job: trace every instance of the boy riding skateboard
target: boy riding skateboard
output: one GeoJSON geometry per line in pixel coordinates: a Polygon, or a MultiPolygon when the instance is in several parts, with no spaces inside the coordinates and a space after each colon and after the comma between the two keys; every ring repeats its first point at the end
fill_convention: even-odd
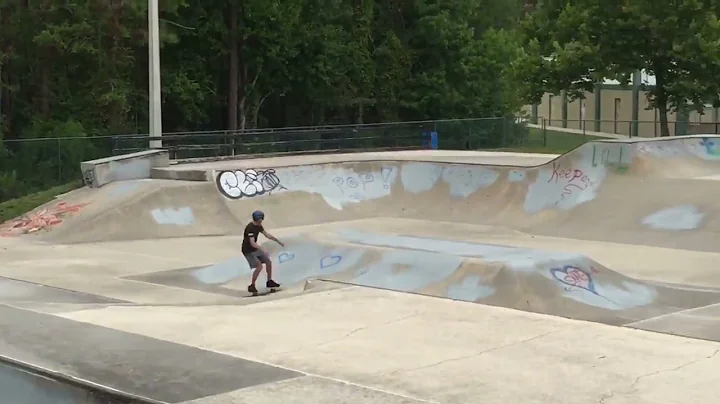
{"type": "Polygon", "coordinates": [[[272,279],[272,263],[268,255],[260,246],[257,242],[260,232],[269,239],[274,241],[283,246],[282,242],[266,231],[262,225],[264,218],[264,213],[261,211],[255,211],[252,215],[252,221],[244,228],[244,236],[242,246],[242,252],[253,271],[251,283],[248,287],[247,291],[254,294],[258,293],[255,284],[264,264],[267,274],[266,288],[277,288],[281,286],[272,279]]]}

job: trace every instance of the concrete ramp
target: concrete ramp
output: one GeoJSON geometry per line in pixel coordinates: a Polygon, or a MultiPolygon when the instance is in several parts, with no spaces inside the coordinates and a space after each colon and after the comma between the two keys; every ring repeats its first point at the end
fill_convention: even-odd
{"type": "MultiPolygon", "coordinates": [[[[710,289],[699,290],[653,283],[629,277],[612,270],[584,255],[496,245],[365,232],[348,228],[333,232],[305,233],[284,239],[285,248],[270,242],[262,244],[274,262],[274,277],[286,290],[274,297],[292,296],[303,291],[307,282],[318,280],[344,284],[392,290],[512,308],[527,311],[616,325],[624,325],[720,302],[720,290],[710,289]]],[[[241,256],[231,260],[200,268],[193,268],[143,275],[133,279],[168,285],[185,287],[231,295],[243,295],[250,281],[251,270],[241,256]]],[[[263,273],[258,282],[265,282],[263,273]]]]}
{"type": "MultiPolygon", "coordinates": [[[[720,226],[715,219],[720,212],[720,189],[712,179],[720,170],[720,152],[715,148],[718,137],[683,137],[664,140],[590,142],[545,164],[530,167],[470,164],[466,155],[461,163],[435,161],[371,160],[289,165],[277,165],[278,159],[237,161],[235,169],[214,170],[202,163],[203,177],[213,181],[141,180],[112,182],[99,189],[84,188],[66,195],[26,216],[0,226],[0,234],[8,237],[29,235],[49,242],[64,243],[238,234],[254,209],[263,209],[267,215],[269,228],[282,228],[380,217],[417,219],[500,226],[534,234],[719,252],[714,240],[720,226]]],[[[187,165],[182,171],[193,171],[187,165]]]]}
{"type": "MultiPolygon", "coordinates": [[[[671,321],[650,321],[659,317],[665,319],[720,302],[716,289],[654,283],[625,276],[588,253],[566,253],[491,243],[471,243],[469,235],[461,232],[445,238],[449,224],[466,226],[468,232],[482,228],[497,234],[515,233],[524,237],[549,236],[557,240],[582,240],[692,250],[709,262],[719,252],[720,220],[720,184],[713,180],[720,174],[720,136],[693,136],[654,140],[592,142],[538,166],[486,164],[465,154],[462,161],[414,161],[405,157],[374,159],[367,156],[349,162],[317,157],[322,161],[265,159],[222,162],[222,167],[205,164],[181,167],[182,177],[201,179],[196,181],[150,179],[112,182],[98,189],[83,188],[68,194],[34,212],[0,227],[1,235],[57,243],[76,243],[180,237],[240,235],[253,210],[260,209],[266,213],[266,228],[287,241],[287,249],[268,244],[276,265],[276,280],[302,294],[306,281],[314,279],[430,295],[619,325],[642,324],[648,328],[693,335],[697,323],[681,317],[688,325],[670,328],[671,321]],[[397,223],[404,219],[420,223],[411,231],[397,223]],[[354,226],[363,221],[383,224],[382,232],[371,226],[354,226]]],[[[244,294],[251,272],[238,250],[238,257],[204,267],[175,269],[134,277],[138,280],[234,296],[244,294]]],[[[705,272],[697,278],[719,286],[720,273],[705,272]]],[[[715,326],[702,334],[720,336],[715,326]]],[[[683,271],[681,267],[662,270],[683,271]]]]}
{"type": "Polygon", "coordinates": [[[216,188],[210,183],[146,179],[110,183],[98,189],[83,188],[60,196],[55,200],[40,207],[24,216],[5,223],[0,228],[0,235],[6,237],[28,237],[34,240],[63,244],[199,236],[241,234],[244,223],[238,223],[230,213],[224,201],[217,196],[216,188]]]}

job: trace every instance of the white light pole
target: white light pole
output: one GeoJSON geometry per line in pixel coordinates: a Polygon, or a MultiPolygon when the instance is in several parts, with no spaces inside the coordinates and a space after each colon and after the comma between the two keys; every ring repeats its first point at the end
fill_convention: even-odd
{"type": "MultiPolygon", "coordinates": [[[[151,137],[158,137],[162,135],[162,119],[161,96],[160,67],[159,25],[159,19],[158,0],[148,0],[148,21],[149,43],[149,133],[151,137]]],[[[149,148],[162,148],[162,140],[150,140],[149,148]]]]}

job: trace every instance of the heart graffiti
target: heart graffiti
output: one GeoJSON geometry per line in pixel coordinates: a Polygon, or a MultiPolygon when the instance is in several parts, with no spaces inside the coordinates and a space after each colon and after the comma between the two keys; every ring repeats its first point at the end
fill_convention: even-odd
{"type": "Polygon", "coordinates": [[[342,258],[341,256],[337,255],[330,255],[323,257],[320,261],[320,268],[323,269],[334,266],[341,262],[342,258]]]}
{"type": "Polygon", "coordinates": [[[577,267],[570,265],[568,265],[561,268],[552,268],[550,271],[554,278],[567,285],[584,289],[597,295],[594,282],[590,274],[577,267]]]}
{"type": "Polygon", "coordinates": [[[284,252],[280,254],[279,253],[278,259],[279,263],[283,263],[294,259],[295,258],[295,254],[293,253],[284,252]]]}

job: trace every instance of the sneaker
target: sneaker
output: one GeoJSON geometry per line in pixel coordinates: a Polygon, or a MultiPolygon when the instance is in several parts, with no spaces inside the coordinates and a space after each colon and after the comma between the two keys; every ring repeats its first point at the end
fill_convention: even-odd
{"type": "Polygon", "coordinates": [[[258,291],[255,285],[253,284],[252,284],[248,286],[247,290],[251,293],[258,293],[258,291]]]}
{"type": "Polygon", "coordinates": [[[266,287],[271,288],[275,288],[280,287],[280,284],[279,284],[272,280],[268,280],[266,284],[266,287]]]}

